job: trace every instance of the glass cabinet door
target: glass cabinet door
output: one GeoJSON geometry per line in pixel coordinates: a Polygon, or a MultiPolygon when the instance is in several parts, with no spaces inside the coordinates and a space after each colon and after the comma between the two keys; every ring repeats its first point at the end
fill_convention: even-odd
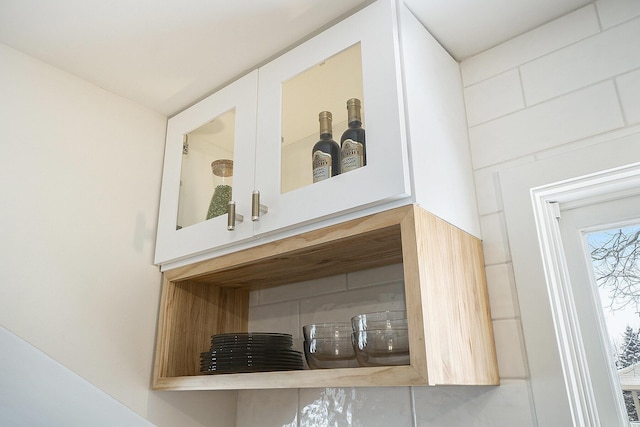
{"type": "Polygon", "coordinates": [[[178,203],[178,212],[176,220],[176,230],[187,227],[227,214],[228,204],[232,199],[233,193],[233,176],[235,129],[235,107],[214,118],[209,122],[183,135],[183,146],[178,203]]]}
{"type": "Polygon", "coordinates": [[[257,155],[255,186],[270,211],[256,225],[256,234],[268,232],[362,207],[410,196],[406,141],[403,117],[403,103],[394,1],[381,1],[373,4],[309,40],[259,69],[257,155]],[[316,157],[314,146],[320,140],[333,139],[339,146],[344,132],[349,126],[347,103],[358,101],[362,134],[366,135],[364,149],[365,161],[359,160],[348,168],[328,164],[334,157],[321,153],[316,157]],[[327,135],[327,123],[320,123],[320,116],[326,117],[329,112],[332,135],[327,135]]]}
{"type": "Polygon", "coordinates": [[[164,171],[156,253],[156,263],[165,262],[250,238],[253,234],[253,227],[250,219],[255,157],[255,134],[257,83],[257,72],[253,72],[172,118],[168,121],[164,171]],[[228,216],[229,202],[235,202],[236,221],[230,221],[228,216]]]}
{"type": "MultiPolygon", "coordinates": [[[[359,43],[357,43],[282,83],[281,126],[280,192],[285,193],[314,183],[312,159],[312,150],[319,138],[319,114],[323,111],[332,112],[332,137],[339,145],[342,134],[348,126],[347,120],[346,99],[358,99],[362,105],[363,95],[361,50],[359,43]]],[[[365,115],[361,106],[360,115],[365,115]]]]}

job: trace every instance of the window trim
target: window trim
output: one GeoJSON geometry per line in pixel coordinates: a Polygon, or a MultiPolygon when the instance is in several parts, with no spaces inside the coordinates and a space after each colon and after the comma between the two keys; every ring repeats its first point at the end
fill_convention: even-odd
{"type": "Polygon", "coordinates": [[[583,200],[640,188],[640,163],[636,163],[567,180],[532,188],[530,192],[540,251],[551,309],[558,348],[573,424],[579,426],[583,425],[600,426],[596,403],[586,360],[586,355],[580,331],[577,325],[577,314],[571,291],[569,271],[565,257],[558,221],[559,203],[578,203],[583,200]]]}
{"type": "Polygon", "coordinates": [[[530,191],[533,188],[620,167],[640,161],[640,125],[616,130],[532,156],[525,157],[490,167],[496,187],[496,211],[489,214],[499,220],[500,228],[492,230],[490,235],[484,235],[486,231],[483,226],[484,244],[493,250],[491,262],[510,264],[513,272],[513,284],[518,306],[517,314],[521,333],[519,345],[524,356],[525,377],[528,381],[533,423],[540,426],[574,425],[563,374],[539,247],[530,191]]]}

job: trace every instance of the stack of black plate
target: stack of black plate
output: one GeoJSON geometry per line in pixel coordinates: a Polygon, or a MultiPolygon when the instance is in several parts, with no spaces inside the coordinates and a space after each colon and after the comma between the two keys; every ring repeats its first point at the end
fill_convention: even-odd
{"type": "Polygon", "coordinates": [[[211,350],[200,354],[200,372],[209,374],[222,373],[236,373],[293,370],[304,369],[302,352],[292,350],[293,340],[291,334],[273,333],[226,333],[211,336],[211,350]]]}

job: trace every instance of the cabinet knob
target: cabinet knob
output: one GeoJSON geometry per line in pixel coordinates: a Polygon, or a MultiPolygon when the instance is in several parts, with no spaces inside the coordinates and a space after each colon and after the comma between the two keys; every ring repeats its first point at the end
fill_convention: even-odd
{"type": "Polygon", "coordinates": [[[252,194],[252,214],[251,221],[259,221],[261,215],[268,213],[268,207],[264,205],[260,204],[260,192],[256,190],[252,194]]]}
{"type": "Polygon", "coordinates": [[[243,222],[243,216],[239,214],[236,214],[236,205],[235,201],[230,201],[228,204],[228,215],[227,230],[230,231],[236,230],[235,229],[236,224],[243,222]]]}

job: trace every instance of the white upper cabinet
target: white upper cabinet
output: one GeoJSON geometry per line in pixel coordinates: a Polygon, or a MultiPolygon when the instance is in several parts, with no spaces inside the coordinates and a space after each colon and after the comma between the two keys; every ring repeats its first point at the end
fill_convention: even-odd
{"type": "Polygon", "coordinates": [[[460,76],[458,65],[440,46],[404,6],[396,0],[379,0],[310,39],[169,120],[155,263],[165,267],[216,255],[250,245],[252,239],[272,240],[302,226],[339,221],[345,213],[363,215],[403,204],[415,203],[475,236],[479,236],[460,76]],[[348,126],[347,101],[353,98],[360,100],[362,123],[366,137],[366,165],[313,183],[312,148],[319,139],[319,113],[327,111],[332,114],[333,139],[338,143],[348,126]],[[229,199],[229,189],[241,222],[230,222],[224,205],[229,199]],[[233,162],[233,174],[228,178],[220,168],[233,162]],[[212,211],[224,213],[207,220],[210,206],[222,204],[212,211]]]}
{"type": "Polygon", "coordinates": [[[157,238],[155,262],[159,264],[208,251],[213,248],[226,246],[252,238],[253,230],[251,226],[250,213],[244,205],[238,207],[236,212],[244,217],[245,227],[236,226],[234,231],[228,231],[227,203],[238,195],[251,194],[254,180],[257,82],[257,70],[245,76],[186,110],[168,120],[157,238]]]}
{"type": "Polygon", "coordinates": [[[380,1],[366,8],[262,67],[259,71],[256,185],[270,211],[256,225],[256,233],[269,232],[372,204],[379,204],[394,198],[408,197],[411,191],[402,116],[403,104],[397,37],[397,22],[393,1],[380,1]],[[333,139],[339,143],[342,133],[347,127],[347,99],[356,98],[361,101],[363,125],[366,133],[366,166],[313,184],[312,174],[312,148],[319,138],[319,112],[330,111],[333,117],[333,139]]]}

